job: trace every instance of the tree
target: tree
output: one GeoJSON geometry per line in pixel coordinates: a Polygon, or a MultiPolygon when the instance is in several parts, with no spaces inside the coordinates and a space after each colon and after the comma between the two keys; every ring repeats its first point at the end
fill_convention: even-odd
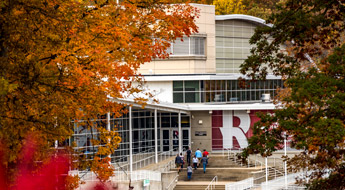
{"type": "MultiPolygon", "coordinates": [[[[0,44],[0,137],[4,151],[4,162],[9,182],[14,179],[16,165],[26,136],[32,132],[39,134],[38,148],[33,160],[44,160],[53,150],[55,140],[63,143],[73,132],[70,119],[85,119],[91,128],[96,114],[115,113],[115,117],[120,116],[119,110],[124,107],[111,99],[124,98],[125,91],[129,94],[136,93],[141,90],[133,86],[133,82],[138,82],[137,70],[140,65],[155,58],[168,58],[166,48],[177,38],[197,32],[197,28],[194,21],[198,14],[197,9],[187,4],[180,4],[176,1],[162,0],[155,1],[145,0],[123,0],[119,6],[114,0],[86,1],[71,1],[55,0],[51,1],[31,0],[1,1],[0,29],[1,31],[0,44]]],[[[103,141],[105,147],[114,148],[119,141],[115,132],[107,132],[98,126],[98,130],[103,131],[109,140],[103,141]]],[[[103,154],[110,154],[105,149],[103,154]]],[[[138,99],[139,103],[146,100],[138,99]]]]}
{"type": "Polygon", "coordinates": [[[260,116],[262,120],[254,125],[254,136],[249,141],[249,146],[244,152],[243,156],[253,153],[259,153],[264,156],[269,155],[281,147],[286,134],[291,141],[291,147],[302,151],[301,153],[288,160],[289,169],[293,171],[310,170],[308,189],[345,189],[344,165],[345,153],[344,147],[345,133],[345,53],[344,33],[345,27],[345,2],[336,0],[325,1],[287,0],[277,7],[277,13],[273,13],[266,23],[273,23],[272,27],[260,27],[249,41],[257,46],[251,50],[251,54],[242,66],[241,72],[254,79],[265,79],[269,70],[285,79],[285,89],[280,90],[280,94],[275,101],[278,108],[273,116],[265,115],[260,116]],[[264,126],[265,130],[260,129],[264,126]]]}
{"type": "Polygon", "coordinates": [[[242,2],[242,0],[214,0],[213,3],[214,6],[215,4],[215,11],[216,15],[234,14],[244,14],[245,12],[245,7],[242,2]]]}
{"type": "Polygon", "coordinates": [[[213,0],[193,0],[189,2],[193,3],[204,4],[209,4],[209,5],[213,4],[213,0]]]}
{"type": "Polygon", "coordinates": [[[264,19],[265,20],[268,18],[270,14],[272,14],[275,10],[276,4],[277,4],[281,1],[279,0],[244,0],[243,3],[245,6],[246,14],[264,19]]]}

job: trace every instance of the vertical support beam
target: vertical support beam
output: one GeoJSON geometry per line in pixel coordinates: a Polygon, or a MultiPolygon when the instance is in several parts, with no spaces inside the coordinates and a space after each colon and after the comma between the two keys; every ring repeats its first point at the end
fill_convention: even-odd
{"type": "MultiPolygon", "coordinates": [[[[284,161],[284,165],[285,175],[285,189],[287,189],[287,161],[284,161]]],[[[285,158],[287,155],[287,140],[286,137],[287,139],[286,134],[285,132],[284,143],[284,154],[285,158]]]]}
{"type": "Polygon", "coordinates": [[[179,153],[183,152],[182,151],[182,135],[181,120],[181,112],[179,112],[178,115],[178,127],[179,137],[178,135],[179,143],[179,153]]]}
{"type": "Polygon", "coordinates": [[[129,159],[130,171],[132,174],[133,168],[133,155],[132,148],[133,150],[132,143],[133,145],[132,140],[132,106],[129,106],[129,159]]]}
{"type": "Polygon", "coordinates": [[[268,182],[268,166],[267,155],[265,158],[265,166],[266,180],[266,188],[267,190],[268,182]]]}
{"type": "Polygon", "coordinates": [[[158,163],[158,122],[157,113],[157,109],[155,109],[154,112],[154,126],[155,142],[155,163],[158,163]]]}
{"type": "MultiPolygon", "coordinates": [[[[107,131],[111,132],[110,131],[110,127],[111,129],[110,124],[110,112],[108,112],[107,115],[107,131]]],[[[111,155],[111,154],[109,154],[108,156],[110,159],[111,155]]],[[[110,139],[108,139],[109,144],[110,143],[110,139]]]]}
{"type": "Polygon", "coordinates": [[[189,53],[188,51],[189,54],[187,55],[191,55],[191,37],[188,38],[189,44],[189,53]]]}

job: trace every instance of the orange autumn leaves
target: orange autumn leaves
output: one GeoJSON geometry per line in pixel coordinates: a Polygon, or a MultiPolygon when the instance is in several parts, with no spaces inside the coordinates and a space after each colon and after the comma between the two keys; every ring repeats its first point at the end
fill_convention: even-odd
{"type": "MultiPolygon", "coordinates": [[[[12,168],[16,165],[24,140],[29,132],[38,132],[40,141],[37,151],[33,157],[37,160],[41,160],[50,152],[55,140],[62,142],[69,138],[73,131],[72,119],[84,119],[90,121],[98,114],[113,112],[118,116],[122,106],[111,100],[124,97],[125,92],[137,92],[131,84],[140,80],[136,77],[138,66],[155,58],[165,58],[169,55],[164,51],[172,41],[183,36],[188,36],[197,31],[194,20],[198,15],[198,11],[193,6],[182,4],[168,4],[172,1],[152,1],[148,0],[124,1],[119,5],[114,1],[72,1],[54,0],[50,1],[32,0],[15,0],[0,3],[1,14],[0,19],[1,40],[0,47],[0,78],[1,84],[0,95],[0,138],[8,151],[4,152],[5,164],[9,176],[13,174],[12,168]]],[[[114,138],[113,144],[105,146],[114,151],[119,140],[114,138]]],[[[102,153],[110,153],[106,149],[102,153]]],[[[141,102],[146,101],[139,98],[141,102]]]]}

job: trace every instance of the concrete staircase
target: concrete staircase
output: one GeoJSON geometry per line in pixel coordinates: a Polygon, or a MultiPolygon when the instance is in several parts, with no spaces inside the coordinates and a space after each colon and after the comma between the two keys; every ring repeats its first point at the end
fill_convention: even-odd
{"type": "MultiPolygon", "coordinates": [[[[268,164],[270,167],[268,169],[269,176],[268,179],[271,180],[279,177],[284,176],[284,169],[281,167],[278,168],[278,167],[271,166],[268,164]]],[[[236,158],[235,157],[234,155],[230,157],[229,160],[235,164],[235,165],[243,167],[254,167],[256,166],[252,163],[254,162],[249,162],[249,164],[243,164],[241,160],[236,158]]],[[[265,172],[265,168],[263,168],[264,173],[265,172]]]]}
{"type": "MultiPolygon", "coordinates": [[[[187,168],[187,163],[184,164],[184,168],[180,171],[177,184],[174,190],[204,190],[215,176],[219,177],[216,189],[225,189],[225,184],[229,183],[243,180],[253,176],[252,175],[251,172],[260,170],[260,168],[241,166],[234,162],[230,160],[229,161],[227,157],[220,154],[210,154],[208,165],[206,169],[206,173],[203,172],[203,169],[201,165],[197,170],[193,170],[192,179],[188,181],[186,166],[187,168]]],[[[175,171],[177,169],[172,169],[175,171]]]]}
{"type": "MultiPolygon", "coordinates": [[[[199,183],[192,182],[189,184],[180,183],[173,189],[176,190],[205,190],[203,189],[207,188],[208,184],[202,183],[200,185],[200,181],[199,183]]],[[[225,184],[219,184],[221,185],[216,185],[215,188],[217,190],[225,190],[225,184]]],[[[214,190],[214,188],[212,189],[214,190]]]]}

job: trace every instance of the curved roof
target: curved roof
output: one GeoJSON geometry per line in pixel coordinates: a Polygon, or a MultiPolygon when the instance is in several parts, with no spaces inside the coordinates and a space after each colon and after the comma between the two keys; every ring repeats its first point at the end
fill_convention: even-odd
{"type": "Polygon", "coordinates": [[[260,24],[268,26],[272,26],[272,24],[267,24],[266,25],[265,20],[264,20],[260,18],[252,16],[240,14],[233,14],[229,15],[217,15],[215,16],[216,20],[244,20],[249,21],[260,24]]]}

